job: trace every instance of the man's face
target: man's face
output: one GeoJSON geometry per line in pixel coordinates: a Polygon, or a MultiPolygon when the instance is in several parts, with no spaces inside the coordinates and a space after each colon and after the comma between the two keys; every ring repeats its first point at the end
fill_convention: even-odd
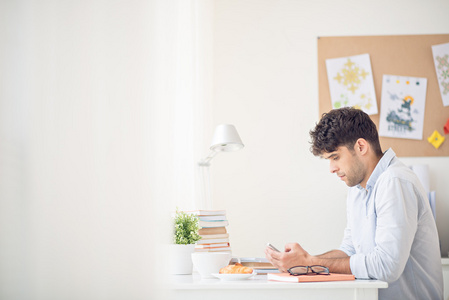
{"type": "Polygon", "coordinates": [[[338,147],[336,151],[329,153],[324,153],[322,157],[329,160],[330,164],[330,173],[336,173],[339,178],[343,181],[350,187],[355,186],[359,184],[365,179],[366,175],[366,169],[354,150],[349,150],[346,146],[338,147]]]}

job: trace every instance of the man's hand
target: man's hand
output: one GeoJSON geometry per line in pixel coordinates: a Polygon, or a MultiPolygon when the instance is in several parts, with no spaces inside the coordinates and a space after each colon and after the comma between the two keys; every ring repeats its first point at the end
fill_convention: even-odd
{"type": "Polygon", "coordinates": [[[274,266],[278,268],[280,272],[287,272],[287,268],[288,269],[294,266],[302,265],[306,266],[311,265],[311,260],[312,256],[307,252],[297,243],[290,243],[285,245],[285,252],[277,252],[266,246],[265,253],[266,257],[274,266]]]}

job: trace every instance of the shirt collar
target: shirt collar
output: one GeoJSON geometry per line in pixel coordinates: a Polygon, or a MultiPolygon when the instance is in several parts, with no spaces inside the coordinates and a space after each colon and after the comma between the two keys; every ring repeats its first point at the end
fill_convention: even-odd
{"type": "MultiPolygon", "coordinates": [[[[380,175],[385,171],[390,164],[391,162],[396,156],[395,152],[390,148],[388,150],[384,152],[382,157],[379,161],[369,178],[367,182],[366,190],[368,190],[372,188],[375,184],[380,175]]],[[[363,187],[359,185],[356,186],[360,189],[363,189],[363,187]]]]}

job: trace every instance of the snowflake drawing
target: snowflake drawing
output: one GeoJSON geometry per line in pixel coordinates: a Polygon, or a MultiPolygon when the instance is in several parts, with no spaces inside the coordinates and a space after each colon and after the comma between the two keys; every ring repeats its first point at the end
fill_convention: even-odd
{"type": "Polygon", "coordinates": [[[369,54],[362,54],[354,56],[329,59],[326,60],[326,65],[328,76],[332,105],[334,108],[346,107],[351,106],[362,110],[369,114],[377,114],[378,112],[370,61],[369,54]]]}
{"type": "Polygon", "coordinates": [[[445,71],[441,72],[441,77],[444,79],[449,79],[449,70],[443,70],[445,71]]]}
{"type": "Polygon", "coordinates": [[[353,62],[349,57],[347,61],[344,65],[344,68],[339,72],[337,74],[334,78],[339,84],[343,84],[346,88],[354,94],[359,87],[362,81],[366,79],[366,78],[369,73],[362,69],[353,62]]]}
{"type": "Polygon", "coordinates": [[[436,58],[437,62],[438,60],[438,64],[437,68],[440,69],[445,68],[443,67],[449,68],[449,63],[448,59],[449,57],[447,54],[442,57],[438,56],[436,58]]]}

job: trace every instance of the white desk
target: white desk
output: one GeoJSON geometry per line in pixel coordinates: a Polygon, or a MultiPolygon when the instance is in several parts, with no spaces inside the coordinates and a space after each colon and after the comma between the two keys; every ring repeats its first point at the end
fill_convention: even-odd
{"type": "Polygon", "coordinates": [[[192,275],[173,275],[171,285],[171,289],[174,299],[191,299],[236,300],[243,299],[247,300],[299,299],[358,299],[371,300],[378,299],[378,289],[389,287],[386,282],[374,280],[363,280],[332,282],[290,283],[267,281],[266,275],[257,275],[250,279],[239,281],[222,281],[218,279],[213,279],[201,280],[198,274],[192,275]]]}

